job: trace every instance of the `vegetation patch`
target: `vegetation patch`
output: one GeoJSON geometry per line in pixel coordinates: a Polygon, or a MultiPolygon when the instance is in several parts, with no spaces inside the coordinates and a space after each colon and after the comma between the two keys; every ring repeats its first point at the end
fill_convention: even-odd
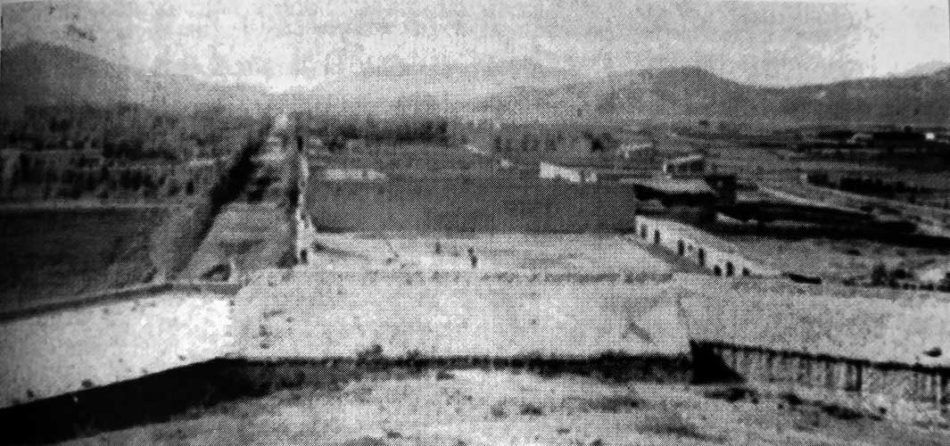
{"type": "Polygon", "coordinates": [[[642,422],[638,425],[638,429],[642,432],[674,437],[684,439],[692,439],[710,442],[721,443],[726,440],[721,437],[708,434],[704,432],[696,425],[688,420],[678,411],[664,405],[660,410],[647,413],[642,422]]]}

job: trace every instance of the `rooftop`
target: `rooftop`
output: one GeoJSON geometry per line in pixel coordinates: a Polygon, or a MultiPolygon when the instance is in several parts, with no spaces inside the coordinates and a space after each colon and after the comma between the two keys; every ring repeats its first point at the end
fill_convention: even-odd
{"type": "Polygon", "coordinates": [[[669,194],[715,194],[715,191],[707,184],[705,180],[697,178],[684,179],[664,178],[625,178],[620,180],[621,183],[638,185],[669,194]]]}

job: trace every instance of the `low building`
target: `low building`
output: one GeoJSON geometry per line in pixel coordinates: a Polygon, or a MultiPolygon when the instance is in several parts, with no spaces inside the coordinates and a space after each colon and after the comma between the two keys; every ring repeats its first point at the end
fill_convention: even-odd
{"type": "Polygon", "coordinates": [[[682,206],[699,206],[712,207],[716,203],[717,197],[716,191],[702,178],[681,179],[663,178],[627,178],[619,180],[621,184],[633,184],[637,198],[642,201],[653,200],[659,200],[665,207],[682,206]]]}
{"type": "Polygon", "coordinates": [[[869,133],[863,132],[856,133],[847,140],[847,143],[855,145],[867,146],[873,142],[873,135],[869,133]]]}
{"type": "Polygon", "coordinates": [[[382,172],[371,168],[345,168],[332,167],[320,169],[317,176],[320,180],[329,181],[386,181],[387,175],[382,172]]]}
{"type": "Polygon", "coordinates": [[[587,167],[571,166],[564,166],[542,161],[539,164],[539,177],[543,179],[560,180],[580,184],[597,182],[597,174],[595,169],[587,167]]]}
{"type": "Polygon", "coordinates": [[[701,175],[705,173],[706,169],[706,164],[705,157],[699,153],[665,160],[662,167],[664,174],[672,176],[675,175],[701,175]]]}
{"type": "Polygon", "coordinates": [[[616,149],[617,155],[625,159],[629,159],[635,157],[639,154],[644,153],[649,153],[651,154],[655,147],[654,141],[633,141],[621,145],[621,146],[616,149]]]}
{"type": "Polygon", "coordinates": [[[678,256],[693,262],[717,276],[767,276],[774,277],[780,275],[780,272],[747,258],[741,254],[735,246],[697,228],[675,221],[637,215],[636,220],[636,235],[644,243],[659,245],[678,256]]]}

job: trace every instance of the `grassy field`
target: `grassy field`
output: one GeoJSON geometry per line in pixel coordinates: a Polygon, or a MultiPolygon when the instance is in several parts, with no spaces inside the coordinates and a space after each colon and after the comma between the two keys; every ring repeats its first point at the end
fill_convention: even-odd
{"type": "Polygon", "coordinates": [[[559,445],[676,444],[715,445],[816,445],[847,444],[878,445],[937,445],[950,443],[950,436],[943,430],[930,431],[802,401],[793,395],[760,395],[752,390],[615,382],[574,375],[541,376],[536,374],[472,369],[431,371],[397,378],[367,379],[321,388],[305,386],[277,391],[261,397],[235,401],[184,415],[166,422],[144,425],[75,440],[67,444],[265,444],[270,445],[315,444],[362,446],[393,445],[500,445],[555,444],[559,445]]]}
{"type": "Polygon", "coordinates": [[[163,209],[100,209],[73,210],[28,210],[4,211],[0,216],[0,279],[0,307],[7,308],[135,284],[150,281],[156,269],[150,258],[150,233],[162,222],[167,212],[163,209]]]}

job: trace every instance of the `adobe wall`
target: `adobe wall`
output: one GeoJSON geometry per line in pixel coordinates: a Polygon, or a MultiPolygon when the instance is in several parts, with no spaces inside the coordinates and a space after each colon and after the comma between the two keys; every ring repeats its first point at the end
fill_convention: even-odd
{"type": "MultiPolygon", "coordinates": [[[[862,360],[844,357],[810,354],[799,351],[788,351],[715,342],[699,342],[694,345],[693,359],[698,371],[716,370],[720,373],[732,374],[742,380],[793,389],[801,397],[829,402],[841,402],[869,409],[877,415],[887,414],[896,418],[910,420],[946,413],[950,399],[950,368],[862,360]]],[[[701,382],[704,376],[696,376],[701,382]]]]}
{"type": "Polygon", "coordinates": [[[429,357],[496,357],[589,358],[607,354],[685,356],[689,351],[685,328],[673,302],[657,291],[666,284],[654,282],[630,283],[622,275],[599,278],[568,276],[499,275],[474,272],[408,272],[404,271],[334,272],[297,268],[290,277],[258,280],[247,287],[235,298],[236,357],[255,360],[356,358],[370,354],[380,358],[429,357]]]}
{"type": "Polygon", "coordinates": [[[668,292],[678,295],[693,347],[692,355],[698,380],[732,379],[790,390],[800,396],[823,401],[840,401],[902,418],[911,418],[947,411],[949,402],[950,348],[950,300],[938,293],[874,290],[840,286],[798,284],[778,279],[728,279],[697,275],[676,275],[668,292]]]}
{"type": "Polygon", "coordinates": [[[699,229],[677,222],[638,215],[636,219],[636,238],[643,243],[658,245],[674,254],[687,259],[706,269],[717,276],[731,277],[736,276],[777,276],[779,272],[742,256],[734,246],[699,229]]]}
{"type": "Polygon", "coordinates": [[[227,294],[219,294],[214,291],[232,292],[220,286],[211,285],[207,291],[200,285],[182,284],[140,289],[133,295],[115,293],[104,295],[102,300],[88,300],[80,304],[61,307],[34,314],[24,314],[0,321],[0,408],[111,384],[182,366],[203,362],[226,355],[232,349],[231,320],[231,307],[227,294]]]}
{"type": "Polygon", "coordinates": [[[580,232],[621,231],[633,229],[637,202],[632,187],[615,184],[574,185],[538,180],[491,179],[443,180],[392,179],[383,183],[340,183],[311,180],[307,198],[307,208],[318,227],[335,230],[362,231],[403,230],[468,232],[580,232]]]}
{"type": "Polygon", "coordinates": [[[686,279],[676,275],[673,281],[680,289],[682,309],[690,318],[691,339],[698,341],[718,342],[872,361],[911,364],[918,363],[950,367],[950,315],[950,299],[938,293],[904,291],[878,297],[874,294],[863,295],[863,290],[851,287],[797,284],[777,279],[723,279],[697,275],[686,279]]]}

